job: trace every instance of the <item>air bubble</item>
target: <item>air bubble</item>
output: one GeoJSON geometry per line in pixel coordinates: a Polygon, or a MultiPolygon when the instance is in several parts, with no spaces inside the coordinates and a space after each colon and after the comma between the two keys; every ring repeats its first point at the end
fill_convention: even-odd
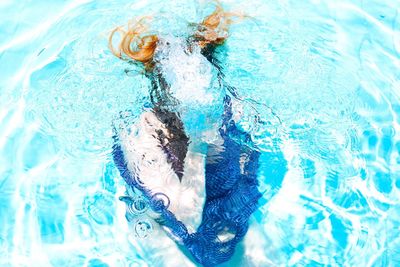
{"type": "Polygon", "coordinates": [[[133,201],[129,206],[129,210],[133,213],[138,214],[142,214],[146,212],[148,208],[148,206],[147,199],[146,201],[143,197],[139,197],[133,201]]]}
{"type": "Polygon", "coordinates": [[[145,238],[152,232],[153,228],[152,224],[147,220],[139,220],[141,221],[137,221],[135,225],[135,233],[137,237],[141,238],[145,238]]]}

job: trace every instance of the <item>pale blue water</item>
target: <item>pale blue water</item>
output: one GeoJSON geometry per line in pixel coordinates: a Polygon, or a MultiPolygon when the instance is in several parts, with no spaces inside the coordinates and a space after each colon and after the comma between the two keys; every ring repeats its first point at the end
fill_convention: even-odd
{"type": "MultiPolygon", "coordinates": [[[[226,81],[237,88],[241,96],[247,99],[239,125],[251,133],[259,148],[263,151],[259,173],[260,191],[265,192],[259,210],[254,214],[249,233],[232,260],[225,266],[400,266],[400,16],[400,0],[370,1],[289,0],[275,1],[269,0],[235,1],[225,1],[227,9],[243,11],[252,17],[233,27],[223,55],[226,81]]],[[[199,21],[204,14],[198,1],[43,1],[2,0],[0,6],[0,266],[167,266],[168,258],[184,257],[177,248],[157,250],[156,238],[149,232],[147,238],[142,238],[126,225],[125,205],[117,199],[124,193],[124,184],[111,159],[111,126],[120,111],[129,108],[138,113],[148,97],[148,81],[132,67],[112,56],[106,47],[109,30],[135,16],[147,14],[162,14],[166,17],[159,26],[160,31],[176,33],[184,31],[187,21],[199,21]]]]}

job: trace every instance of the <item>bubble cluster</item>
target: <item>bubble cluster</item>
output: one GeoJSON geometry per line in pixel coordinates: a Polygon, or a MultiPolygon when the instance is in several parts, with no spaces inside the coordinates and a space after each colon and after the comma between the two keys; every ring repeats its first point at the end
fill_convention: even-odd
{"type": "Polygon", "coordinates": [[[126,212],[125,216],[130,224],[130,225],[135,237],[140,238],[144,238],[148,237],[151,233],[153,229],[152,223],[148,218],[147,212],[149,209],[149,201],[145,197],[133,190],[128,189],[127,191],[128,195],[119,197],[119,200],[126,204],[126,212]]]}

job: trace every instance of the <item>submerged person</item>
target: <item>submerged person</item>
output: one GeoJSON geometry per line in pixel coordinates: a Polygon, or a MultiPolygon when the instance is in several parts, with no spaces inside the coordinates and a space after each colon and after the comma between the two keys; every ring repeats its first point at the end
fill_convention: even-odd
{"type": "Polygon", "coordinates": [[[190,253],[196,261],[205,266],[215,266],[232,258],[236,246],[244,237],[248,229],[250,216],[257,208],[261,195],[258,189],[257,173],[259,156],[249,134],[239,129],[235,123],[232,108],[232,98],[222,80],[222,74],[214,50],[228,38],[228,29],[234,15],[217,6],[216,10],[197,25],[193,34],[186,39],[147,33],[146,19],[140,20],[126,30],[117,27],[110,36],[110,48],[117,57],[142,64],[146,75],[151,81],[151,107],[140,115],[136,122],[116,131],[113,155],[116,165],[131,191],[138,191],[148,200],[155,221],[167,232],[170,237],[190,253]],[[118,31],[122,36],[118,48],[113,47],[113,37],[118,31]],[[192,112],[191,107],[199,106],[202,112],[192,112]],[[221,111],[220,117],[214,115],[217,110],[221,111]],[[214,95],[208,92],[214,90],[214,95]]]}

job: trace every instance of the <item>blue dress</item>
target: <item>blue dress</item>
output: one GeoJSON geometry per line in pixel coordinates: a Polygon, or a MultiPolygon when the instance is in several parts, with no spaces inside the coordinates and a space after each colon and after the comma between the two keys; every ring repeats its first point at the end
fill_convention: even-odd
{"type": "Polygon", "coordinates": [[[214,266],[222,263],[230,259],[234,253],[235,247],[244,237],[248,229],[250,216],[257,208],[261,194],[258,190],[257,172],[260,153],[255,149],[249,134],[239,129],[232,118],[231,98],[227,95],[224,100],[224,112],[222,118],[222,123],[218,131],[223,141],[222,148],[209,143],[205,169],[206,191],[206,198],[202,216],[202,222],[195,233],[189,233],[186,227],[181,221],[177,220],[174,214],[168,210],[167,204],[153,195],[135,179],[131,177],[120,145],[117,140],[113,148],[113,157],[116,165],[128,185],[140,190],[149,201],[150,208],[160,214],[157,222],[165,228],[176,242],[181,245],[182,249],[189,251],[195,260],[204,266],[214,266]]]}

